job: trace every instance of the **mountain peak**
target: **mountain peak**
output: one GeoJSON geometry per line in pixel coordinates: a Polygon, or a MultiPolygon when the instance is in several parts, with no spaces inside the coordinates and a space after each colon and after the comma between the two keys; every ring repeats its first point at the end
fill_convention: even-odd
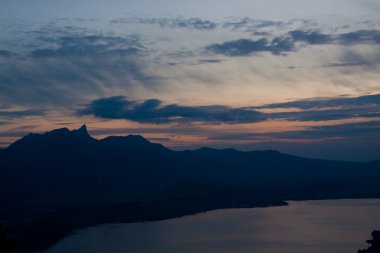
{"type": "Polygon", "coordinates": [[[81,133],[89,134],[88,133],[86,124],[83,124],[80,128],[76,130],[76,132],[81,133]]]}
{"type": "Polygon", "coordinates": [[[84,124],[76,131],[83,131],[87,132],[87,128],[86,124],[84,124]]]}
{"type": "Polygon", "coordinates": [[[72,131],[74,133],[79,136],[86,137],[90,137],[89,133],[88,135],[87,127],[84,123],[80,128],[72,131]]]}

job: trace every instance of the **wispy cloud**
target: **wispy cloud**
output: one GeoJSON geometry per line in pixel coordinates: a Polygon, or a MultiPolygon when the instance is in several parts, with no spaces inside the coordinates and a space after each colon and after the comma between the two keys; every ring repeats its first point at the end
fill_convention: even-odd
{"type": "Polygon", "coordinates": [[[121,18],[112,20],[111,23],[116,24],[127,24],[134,23],[141,24],[158,25],[164,28],[182,28],[202,30],[212,30],[218,27],[218,23],[208,20],[197,18],[186,18],[182,17],[170,18],[165,17],[161,18],[151,18],[131,17],[128,18],[121,18]]]}
{"type": "Polygon", "coordinates": [[[303,121],[323,121],[356,118],[362,117],[365,118],[371,118],[380,117],[380,95],[370,95],[366,96],[351,98],[347,97],[337,98],[317,98],[309,100],[302,100],[290,102],[274,104],[270,104],[265,106],[254,108],[257,109],[269,108],[274,109],[294,108],[303,109],[300,111],[286,112],[272,113],[268,115],[273,118],[283,118],[288,120],[303,121]]]}
{"type": "Polygon", "coordinates": [[[366,44],[380,44],[380,30],[362,30],[341,34],[324,34],[319,31],[307,30],[293,30],[283,35],[277,36],[271,39],[272,36],[270,34],[263,38],[257,40],[249,39],[241,39],[224,42],[220,44],[212,44],[206,47],[206,50],[218,54],[222,54],[228,56],[247,56],[261,52],[269,52],[276,55],[297,50],[303,47],[302,43],[308,45],[330,45],[328,44],[347,46],[345,45],[366,44]]]}
{"type": "Polygon", "coordinates": [[[262,28],[275,27],[277,28],[285,25],[285,22],[269,20],[255,19],[249,17],[245,17],[240,19],[232,21],[228,21],[224,22],[222,26],[229,29],[236,30],[251,31],[256,30],[262,28]]]}
{"type": "Polygon", "coordinates": [[[87,96],[98,96],[106,93],[113,89],[123,89],[127,90],[135,85],[148,85],[154,83],[157,77],[147,74],[144,62],[148,50],[137,35],[126,35],[122,36],[112,35],[105,35],[101,33],[91,33],[86,30],[68,28],[63,30],[53,27],[48,29],[48,33],[37,33],[34,45],[23,49],[30,49],[26,54],[15,57],[5,57],[0,65],[0,99],[6,103],[24,105],[32,105],[66,106],[78,102],[87,96]]]}
{"type": "Polygon", "coordinates": [[[371,95],[356,97],[349,97],[327,98],[317,98],[301,100],[294,101],[282,103],[278,103],[270,104],[255,108],[290,108],[311,109],[315,109],[329,107],[338,107],[345,106],[349,107],[358,106],[380,106],[380,93],[375,95],[371,95]]]}
{"type": "Polygon", "coordinates": [[[41,116],[46,115],[46,111],[44,110],[12,110],[14,111],[9,110],[5,111],[6,110],[0,110],[0,118],[21,118],[31,116],[41,116]]]}
{"type": "Polygon", "coordinates": [[[76,57],[106,55],[105,56],[115,55],[119,56],[124,55],[136,54],[144,50],[145,48],[140,42],[139,38],[136,36],[128,36],[124,37],[114,36],[92,35],[77,35],[54,37],[44,37],[40,38],[49,44],[51,48],[42,48],[31,51],[31,56],[36,57],[76,57]]]}
{"type": "Polygon", "coordinates": [[[221,54],[229,56],[243,56],[250,55],[255,53],[264,52],[269,52],[275,55],[278,55],[287,52],[293,51],[295,48],[294,43],[288,38],[283,38],[277,37],[270,41],[264,38],[259,40],[243,39],[236,40],[232,41],[228,41],[221,44],[213,44],[206,47],[206,50],[217,54],[221,54]]]}

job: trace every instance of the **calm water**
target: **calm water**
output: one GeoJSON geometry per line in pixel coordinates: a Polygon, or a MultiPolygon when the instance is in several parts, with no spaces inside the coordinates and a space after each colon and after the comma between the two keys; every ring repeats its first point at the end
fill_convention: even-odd
{"type": "Polygon", "coordinates": [[[365,240],[369,238],[370,232],[374,229],[380,229],[380,200],[342,200],[291,202],[289,206],[258,209],[238,209],[213,211],[197,215],[157,222],[133,224],[117,224],[103,225],[77,231],[72,235],[62,240],[44,253],[170,253],[252,253],[256,252],[265,253],[319,253],[323,252],[336,253],[356,253],[357,249],[366,247],[365,240]]]}

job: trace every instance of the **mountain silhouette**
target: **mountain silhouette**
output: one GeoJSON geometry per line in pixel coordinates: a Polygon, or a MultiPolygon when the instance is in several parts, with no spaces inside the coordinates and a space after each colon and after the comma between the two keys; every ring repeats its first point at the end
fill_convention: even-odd
{"type": "Polygon", "coordinates": [[[133,198],[151,198],[180,181],[191,180],[204,184],[227,187],[249,187],[277,194],[286,199],[297,199],[343,197],[369,197],[380,193],[380,188],[377,183],[380,175],[379,162],[359,163],[310,159],[284,154],[274,150],[245,152],[229,149],[220,150],[205,148],[192,151],[172,151],[159,144],[151,143],[140,135],[112,136],[99,140],[94,139],[88,133],[85,124],[81,128],[71,131],[66,128],[58,129],[42,134],[29,134],[12,144],[0,153],[0,185],[12,194],[7,195],[9,201],[13,200],[41,198],[42,193],[46,198],[72,194],[83,197],[90,197],[99,194],[107,194],[133,198]]]}
{"type": "Polygon", "coordinates": [[[285,204],[284,200],[293,200],[380,197],[380,161],[375,161],[364,163],[346,162],[304,158],[285,154],[273,150],[244,152],[233,149],[218,149],[204,148],[195,150],[173,151],[160,144],[152,143],[140,135],[112,136],[99,140],[90,136],[85,125],[76,130],[58,129],[42,134],[30,134],[18,140],[0,152],[0,199],[1,203],[0,212],[15,224],[15,230],[21,240],[26,241],[26,249],[39,248],[45,243],[55,241],[69,230],[105,222],[132,222],[144,220],[155,220],[179,216],[217,208],[267,206],[285,204]],[[19,229],[17,223],[24,219],[31,221],[28,228],[19,229]],[[49,233],[42,233],[44,226],[49,233]],[[40,235],[42,239],[36,238],[36,234],[40,235]]]}
{"type": "Polygon", "coordinates": [[[380,253],[380,231],[377,231],[375,230],[371,233],[372,239],[368,240],[367,241],[368,245],[369,243],[370,245],[371,246],[366,249],[358,250],[357,253],[380,253]]]}

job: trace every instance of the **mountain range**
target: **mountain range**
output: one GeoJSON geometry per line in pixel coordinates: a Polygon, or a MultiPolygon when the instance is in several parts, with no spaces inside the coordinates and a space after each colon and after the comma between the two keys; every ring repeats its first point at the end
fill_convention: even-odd
{"type": "Polygon", "coordinates": [[[91,138],[84,124],[81,128],[71,131],[65,128],[51,131],[44,134],[30,134],[15,142],[0,152],[0,213],[4,221],[13,229],[15,238],[24,243],[24,249],[39,249],[52,243],[72,229],[108,222],[129,222],[164,219],[219,208],[268,206],[286,204],[284,200],[294,200],[380,197],[380,160],[363,163],[309,159],[281,153],[273,150],[244,152],[233,149],[220,150],[205,148],[195,150],[173,151],[160,144],[152,143],[138,135],[112,136],[99,140],[91,138]]]}

